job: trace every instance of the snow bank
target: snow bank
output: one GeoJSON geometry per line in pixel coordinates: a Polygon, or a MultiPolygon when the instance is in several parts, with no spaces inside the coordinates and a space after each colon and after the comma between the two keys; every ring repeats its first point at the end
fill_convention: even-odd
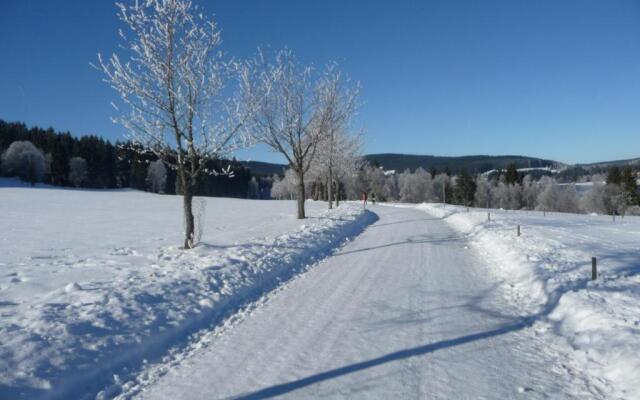
{"type": "Polygon", "coordinates": [[[345,240],[357,234],[376,217],[355,205],[345,204],[330,212],[325,211],[326,204],[309,204],[309,219],[302,221],[294,219],[295,204],[289,201],[259,201],[224,199],[202,199],[207,205],[206,226],[202,245],[191,251],[182,251],[176,245],[181,244],[180,198],[129,191],[91,191],[38,188],[6,187],[0,190],[0,325],[0,398],[90,398],[106,387],[105,397],[114,396],[123,389],[121,385],[145,364],[163,358],[170,348],[187,344],[190,335],[217,324],[230,314],[331,253],[345,240]]]}
{"type": "Polygon", "coordinates": [[[503,281],[510,300],[519,305],[527,315],[531,315],[538,328],[559,335],[571,346],[571,355],[592,378],[606,387],[606,398],[640,398],[640,287],[640,217],[619,218],[614,222],[611,217],[536,212],[474,209],[438,204],[422,204],[417,207],[445,220],[454,228],[468,235],[475,248],[486,257],[493,271],[503,281]],[[591,281],[591,256],[597,257],[600,275],[596,281],[591,281]],[[521,225],[522,236],[517,236],[517,225],[521,225]]]}

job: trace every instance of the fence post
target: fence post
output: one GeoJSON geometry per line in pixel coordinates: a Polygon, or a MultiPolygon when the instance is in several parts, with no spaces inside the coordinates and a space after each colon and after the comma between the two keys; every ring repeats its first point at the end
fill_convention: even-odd
{"type": "Polygon", "coordinates": [[[519,223],[517,226],[517,236],[519,237],[521,235],[521,231],[519,223]]]}
{"type": "Polygon", "coordinates": [[[592,280],[596,280],[597,278],[597,261],[596,257],[592,257],[592,280]]]}
{"type": "Polygon", "coordinates": [[[491,221],[490,212],[488,212],[487,215],[487,221],[491,221]]]}

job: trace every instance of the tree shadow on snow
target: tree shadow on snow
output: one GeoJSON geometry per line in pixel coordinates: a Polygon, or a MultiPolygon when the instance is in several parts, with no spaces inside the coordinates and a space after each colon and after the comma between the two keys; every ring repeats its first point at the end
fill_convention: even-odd
{"type": "MultiPolygon", "coordinates": [[[[568,292],[584,289],[591,280],[585,279],[571,282],[561,286],[550,292],[547,291],[547,302],[541,306],[537,312],[530,315],[522,316],[504,315],[490,308],[483,307],[483,299],[490,295],[495,286],[476,296],[471,296],[462,304],[457,304],[452,308],[465,307],[472,312],[488,316],[496,320],[498,326],[494,328],[453,338],[430,343],[385,354],[378,357],[322,372],[288,382],[267,387],[251,393],[246,393],[230,397],[233,399],[248,400],[270,398],[282,395],[326,381],[372,368],[385,364],[421,356],[441,350],[484,340],[519,331],[530,327],[537,321],[544,319],[554,311],[563,295],[568,292]]],[[[432,323],[425,319],[416,319],[415,323],[432,323]]],[[[402,322],[411,323],[410,318],[402,322]]]]}
{"type": "Polygon", "coordinates": [[[410,237],[405,240],[387,243],[382,245],[367,247],[359,249],[347,251],[343,251],[335,254],[335,256],[341,256],[351,254],[386,248],[395,246],[421,244],[430,243],[436,245],[449,245],[455,242],[465,241],[470,238],[470,235],[467,234],[463,235],[449,235],[441,237],[434,237],[430,235],[417,235],[410,237]]]}

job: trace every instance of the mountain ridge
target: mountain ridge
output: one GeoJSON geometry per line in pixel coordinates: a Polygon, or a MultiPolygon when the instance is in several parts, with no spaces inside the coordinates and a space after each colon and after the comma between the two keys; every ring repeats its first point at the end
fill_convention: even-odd
{"type": "MultiPolygon", "coordinates": [[[[605,168],[613,166],[636,165],[640,164],[640,158],[584,163],[569,164],[554,160],[520,155],[477,155],[455,156],[442,156],[399,153],[375,153],[362,156],[369,162],[377,164],[387,170],[393,170],[401,172],[407,169],[414,171],[419,167],[427,170],[448,171],[452,173],[457,173],[464,167],[468,173],[480,173],[495,169],[505,169],[509,163],[515,163],[518,168],[541,168],[550,167],[554,169],[577,168],[592,169],[605,168]]],[[[281,174],[287,168],[286,164],[273,163],[258,161],[240,161],[244,166],[251,169],[255,174],[266,175],[281,174]]]]}

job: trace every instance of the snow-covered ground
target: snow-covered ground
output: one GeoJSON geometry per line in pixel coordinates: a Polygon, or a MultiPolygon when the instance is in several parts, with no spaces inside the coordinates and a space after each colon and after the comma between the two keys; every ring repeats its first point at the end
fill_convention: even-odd
{"type": "Polygon", "coordinates": [[[147,398],[215,398],[228,395],[254,399],[266,396],[387,398],[393,397],[464,398],[640,398],[640,217],[611,218],[606,216],[491,210],[491,222],[485,210],[431,204],[375,206],[365,213],[358,204],[346,204],[329,213],[325,203],[308,202],[309,219],[301,221],[294,219],[294,202],[199,198],[205,205],[203,243],[191,252],[178,249],[182,241],[181,198],[127,190],[97,191],[25,186],[9,180],[0,180],[0,398],[101,398],[141,396],[147,398]],[[597,256],[600,276],[591,282],[591,256],[597,256]],[[515,235],[519,223],[522,236],[515,235]]]}
{"type": "Polygon", "coordinates": [[[138,395],[141,399],[158,400],[262,399],[267,398],[314,399],[605,399],[609,392],[575,363],[567,344],[543,332],[544,324],[529,316],[509,298],[506,285],[501,285],[485,259],[474,249],[468,236],[457,232],[444,220],[412,207],[398,208],[372,205],[370,210],[380,217],[362,233],[314,268],[290,281],[287,285],[238,317],[235,324],[194,341],[191,351],[143,372],[122,396],[138,395]]]}
{"type": "Polygon", "coordinates": [[[607,398],[640,398],[640,217],[617,218],[614,222],[611,216],[579,215],[570,214],[474,209],[436,204],[424,204],[416,207],[433,215],[441,217],[458,231],[468,235],[476,250],[485,256],[496,275],[506,283],[508,298],[526,313],[536,317],[536,328],[562,338],[572,350],[571,355],[591,377],[592,382],[604,381],[607,398]],[[591,257],[597,257],[599,277],[591,282],[591,257]],[[521,236],[517,237],[517,224],[521,225],[521,236]],[[491,212],[491,221],[486,217],[491,212]]]}
{"type": "Polygon", "coordinates": [[[182,239],[181,198],[177,196],[163,196],[128,190],[97,191],[24,186],[11,180],[0,180],[0,363],[0,398],[72,398],[93,397],[101,390],[105,398],[118,394],[129,374],[135,374],[143,364],[166,356],[170,349],[186,345],[190,335],[220,323],[227,316],[334,251],[345,240],[358,233],[376,217],[355,205],[345,204],[331,212],[326,212],[326,203],[308,203],[308,219],[302,221],[294,219],[295,203],[290,201],[257,201],[213,198],[196,199],[197,204],[206,203],[204,234],[200,245],[194,250],[185,252],[179,249],[182,239]]]}

